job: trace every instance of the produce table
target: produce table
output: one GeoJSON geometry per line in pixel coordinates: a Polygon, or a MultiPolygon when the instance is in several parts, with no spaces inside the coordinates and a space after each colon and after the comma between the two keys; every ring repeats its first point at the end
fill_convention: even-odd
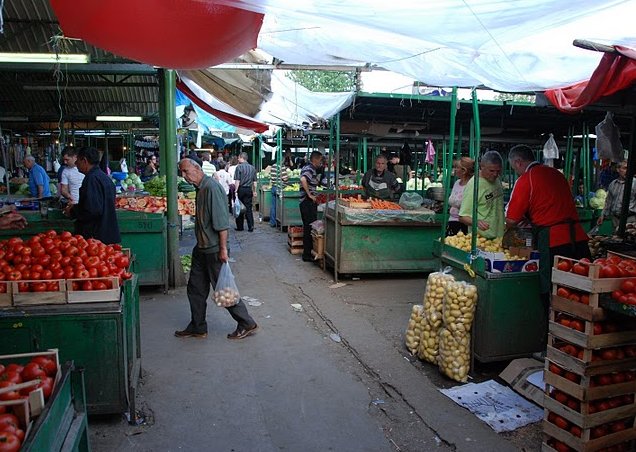
{"type": "Polygon", "coordinates": [[[451,266],[456,279],[465,281],[478,286],[478,299],[473,328],[473,350],[474,358],[481,362],[501,361],[530,355],[544,350],[547,331],[547,320],[540,296],[539,272],[516,273],[493,273],[485,271],[486,263],[482,258],[476,258],[472,267],[476,274],[473,278],[463,267],[469,260],[469,253],[446,245],[442,254],[440,241],[435,241],[434,252],[441,260],[441,267],[451,266]]]}
{"type": "Polygon", "coordinates": [[[437,270],[440,262],[433,255],[433,243],[440,235],[442,216],[429,211],[384,211],[347,208],[339,205],[338,224],[338,247],[336,252],[336,227],[333,202],[328,204],[325,215],[325,261],[333,267],[336,254],[338,258],[338,267],[336,271],[343,274],[420,272],[437,270]]]}
{"type": "Polygon", "coordinates": [[[34,423],[30,433],[20,450],[24,452],[30,452],[47,451],[51,452],[66,451],[73,451],[86,452],[90,451],[84,385],[84,378],[83,371],[75,369],[74,364],[67,363],[62,366],[61,377],[44,410],[34,423]]]}
{"type": "MultiPolygon", "coordinates": [[[[123,247],[130,248],[135,258],[132,269],[138,276],[140,285],[163,285],[167,290],[168,278],[167,247],[167,225],[166,218],[163,214],[155,213],[149,213],[121,210],[117,210],[117,215],[123,247]]],[[[29,224],[26,229],[20,231],[0,230],[0,241],[16,236],[26,238],[52,229],[58,232],[67,231],[74,232],[74,221],[66,217],[58,209],[50,209],[48,219],[42,219],[40,213],[27,211],[21,212],[27,219],[29,224]]]]}
{"type": "Polygon", "coordinates": [[[120,413],[128,410],[131,416],[135,417],[135,394],[141,367],[138,278],[135,274],[131,279],[124,282],[122,295],[119,302],[83,303],[13,307],[0,309],[0,354],[26,353],[55,348],[59,349],[60,361],[74,361],[76,366],[85,369],[87,406],[90,414],[120,413]]]}

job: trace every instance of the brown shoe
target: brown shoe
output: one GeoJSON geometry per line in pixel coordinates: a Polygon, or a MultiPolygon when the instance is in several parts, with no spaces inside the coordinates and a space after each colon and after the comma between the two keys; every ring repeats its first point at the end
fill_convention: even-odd
{"type": "Polygon", "coordinates": [[[253,326],[246,329],[238,326],[234,332],[227,335],[227,338],[231,340],[239,340],[247,337],[251,335],[256,332],[259,328],[257,324],[254,324],[253,326]]]}
{"type": "Polygon", "coordinates": [[[175,330],[174,335],[179,338],[195,337],[196,338],[206,338],[208,334],[207,333],[207,332],[202,333],[198,333],[190,331],[186,329],[186,330],[176,331],[175,330]]]}

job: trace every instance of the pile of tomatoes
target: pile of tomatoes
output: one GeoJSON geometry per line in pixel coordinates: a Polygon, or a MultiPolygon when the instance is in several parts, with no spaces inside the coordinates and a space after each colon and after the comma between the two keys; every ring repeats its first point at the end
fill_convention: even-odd
{"type": "Polygon", "coordinates": [[[565,287],[559,286],[557,290],[556,294],[561,297],[575,302],[584,304],[589,306],[590,298],[588,293],[583,292],[571,289],[565,287]]]}
{"type": "Polygon", "coordinates": [[[620,289],[613,291],[611,297],[618,302],[623,304],[636,305],[636,278],[632,278],[621,282],[620,289]]]}
{"type": "MultiPolygon", "coordinates": [[[[607,423],[594,427],[590,429],[590,439],[596,439],[611,434],[620,432],[630,428],[634,418],[627,418],[607,423]]],[[[553,412],[549,412],[548,417],[548,421],[561,429],[565,430],[574,436],[580,438],[583,432],[581,428],[553,412]]],[[[565,452],[574,451],[575,449],[571,448],[565,443],[552,439],[548,443],[551,447],[560,452],[565,452]]],[[[618,452],[630,450],[629,443],[623,443],[612,446],[601,450],[618,452]]]]}
{"type": "MultiPolygon", "coordinates": [[[[559,313],[555,319],[557,323],[564,326],[581,332],[585,332],[585,321],[569,315],[561,313],[559,313]]],[[[621,326],[615,322],[607,321],[597,321],[593,323],[593,334],[597,335],[617,332],[621,331],[621,326]]]]}
{"type": "MultiPolygon", "coordinates": [[[[40,388],[45,401],[49,398],[52,392],[57,371],[57,364],[51,356],[40,355],[35,357],[25,365],[12,363],[5,366],[0,363],[0,389],[4,390],[0,395],[0,401],[8,401],[28,398],[31,392],[40,388]],[[31,381],[35,383],[20,390],[18,385],[31,381]]],[[[10,412],[8,406],[0,405],[0,451],[18,451],[24,439],[25,433],[16,415],[10,412]]]]}
{"type": "MultiPolygon", "coordinates": [[[[95,278],[112,277],[119,277],[120,281],[132,277],[128,270],[130,262],[129,257],[124,254],[120,245],[107,245],[96,239],[86,239],[80,235],[74,235],[67,231],[61,233],[51,230],[32,237],[25,241],[17,237],[8,240],[0,241],[0,281],[17,281],[19,292],[40,292],[60,290],[59,279],[87,279],[82,283],[73,283],[74,290],[103,290],[113,287],[109,279],[100,280],[95,278]]],[[[0,283],[0,293],[6,293],[7,283],[0,283]]]]}
{"type": "Polygon", "coordinates": [[[590,264],[600,265],[599,278],[615,278],[636,277],[636,261],[629,259],[624,259],[614,255],[605,258],[601,258],[597,259],[592,262],[586,258],[577,261],[562,259],[557,262],[557,269],[566,272],[570,272],[584,276],[589,276],[590,264]]]}
{"type": "MultiPolygon", "coordinates": [[[[612,347],[599,349],[593,351],[591,359],[592,362],[599,361],[605,361],[622,360],[628,358],[636,358],[636,345],[627,345],[620,347],[612,347]]],[[[574,357],[580,360],[584,360],[584,348],[568,343],[555,347],[562,352],[574,357]]]]}

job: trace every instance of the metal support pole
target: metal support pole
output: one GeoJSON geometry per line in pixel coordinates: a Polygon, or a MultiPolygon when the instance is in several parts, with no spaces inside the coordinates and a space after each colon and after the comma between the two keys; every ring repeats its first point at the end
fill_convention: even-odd
{"type": "MultiPolygon", "coordinates": [[[[335,118],[332,122],[334,122],[335,136],[335,157],[336,166],[334,178],[335,178],[335,190],[334,213],[334,247],[335,251],[333,256],[334,260],[334,279],[335,283],[338,283],[339,245],[339,236],[340,230],[338,218],[338,192],[339,178],[338,165],[340,154],[340,114],[336,113],[335,118]]],[[[327,195],[327,207],[329,197],[327,195]]],[[[325,242],[326,244],[326,237],[325,242]]]]}
{"type": "Polygon", "coordinates": [[[368,170],[368,142],[367,137],[363,137],[363,174],[367,172],[368,170]]]}
{"type": "MultiPolygon", "coordinates": [[[[454,156],[455,132],[457,105],[457,87],[453,87],[451,98],[450,125],[450,134],[448,154],[448,159],[451,163],[450,167],[452,168],[452,163],[454,156]]],[[[448,201],[450,196],[451,186],[450,188],[451,172],[444,172],[444,203],[441,235],[442,251],[444,248],[446,232],[449,216],[449,210],[448,201]]]]}
{"type": "Polygon", "coordinates": [[[282,134],[283,130],[282,127],[277,130],[276,141],[276,162],[279,174],[281,177],[278,178],[278,188],[276,192],[278,198],[282,199],[280,210],[278,207],[277,199],[272,199],[272,201],[277,203],[276,209],[277,217],[280,212],[280,229],[282,232],[285,222],[284,195],[282,183],[282,171],[283,153],[282,155],[283,139],[282,134]]]}
{"type": "Polygon", "coordinates": [[[472,137],[471,142],[471,154],[475,160],[473,182],[473,195],[472,218],[471,256],[476,256],[477,228],[478,219],[477,214],[477,210],[479,183],[479,160],[480,138],[480,126],[477,94],[476,89],[472,89],[472,96],[473,118],[471,122],[471,132],[472,137]]]}
{"type": "Polygon", "coordinates": [[[356,162],[356,185],[360,185],[361,180],[362,166],[362,142],[358,141],[357,153],[356,162]]]}
{"type": "Polygon", "coordinates": [[[634,175],[636,172],[636,159],[634,149],[635,142],[634,135],[636,132],[636,116],[632,116],[631,125],[631,130],[629,143],[628,166],[622,203],[621,215],[619,225],[618,235],[624,237],[626,226],[627,218],[629,214],[629,209],[632,191],[632,187],[634,175]]]}
{"type": "Polygon", "coordinates": [[[168,281],[169,287],[176,287],[185,284],[185,279],[179,255],[179,238],[177,196],[177,167],[178,153],[176,147],[176,130],[175,99],[176,81],[175,70],[159,69],[158,74],[160,85],[159,105],[160,109],[160,157],[163,173],[166,177],[167,201],[168,281]]]}

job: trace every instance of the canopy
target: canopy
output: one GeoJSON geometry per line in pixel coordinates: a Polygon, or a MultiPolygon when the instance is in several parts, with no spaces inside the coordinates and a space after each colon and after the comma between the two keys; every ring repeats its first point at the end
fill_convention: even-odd
{"type": "Polygon", "coordinates": [[[496,90],[515,92],[536,91],[565,86],[590,78],[601,57],[598,53],[572,47],[573,39],[585,39],[606,44],[636,45],[636,33],[632,18],[636,16],[636,0],[581,0],[574,2],[559,0],[439,0],[432,2],[417,0],[349,0],[345,2],[338,0],[218,0],[223,4],[265,14],[264,22],[258,38],[258,47],[285,63],[321,65],[372,65],[412,77],[428,85],[470,87],[483,85],[496,90]]]}

